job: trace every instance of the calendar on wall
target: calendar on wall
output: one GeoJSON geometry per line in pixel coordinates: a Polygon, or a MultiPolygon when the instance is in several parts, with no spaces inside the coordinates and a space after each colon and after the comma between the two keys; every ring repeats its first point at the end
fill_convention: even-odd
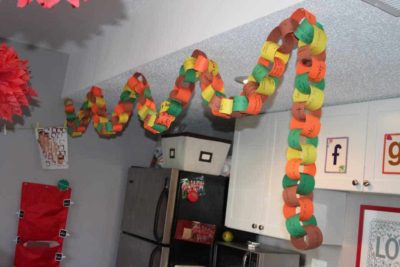
{"type": "Polygon", "coordinates": [[[36,138],[39,148],[42,167],[45,169],[68,169],[68,137],[67,132],[65,127],[46,127],[44,128],[36,128],[35,133],[36,138]]]}

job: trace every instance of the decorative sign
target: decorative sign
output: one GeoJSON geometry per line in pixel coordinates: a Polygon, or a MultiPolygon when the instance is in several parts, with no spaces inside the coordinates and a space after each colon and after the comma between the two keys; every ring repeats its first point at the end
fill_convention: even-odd
{"type": "Polygon", "coordinates": [[[400,208],[396,208],[376,206],[361,205],[360,210],[360,214],[358,240],[356,267],[375,267],[396,266],[400,266],[400,208]]]}
{"type": "Polygon", "coordinates": [[[333,138],[327,138],[326,150],[325,167],[325,173],[347,173],[347,165],[348,149],[349,137],[335,137],[333,138]]]}
{"type": "Polygon", "coordinates": [[[35,132],[36,138],[39,145],[40,155],[43,169],[68,169],[68,138],[66,128],[62,127],[48,127],[46,128],[37,128],[35,132]]]}
{"type": "Polygon", "coordinates": [[[382,170],[383,174],[400,174],[400,133],[394,133],[392,134],[385,134],[384,139],[383,161],[382,166],[382,170]]]}

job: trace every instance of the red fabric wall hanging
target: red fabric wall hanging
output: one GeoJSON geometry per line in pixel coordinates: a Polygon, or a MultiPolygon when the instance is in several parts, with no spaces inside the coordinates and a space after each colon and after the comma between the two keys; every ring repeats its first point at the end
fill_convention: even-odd
{"type": "Polygon", "coordinates": [[[71,189],[69,188],[63,191],[55,186],[24,182],[22,188],[20,210],[20,217],[18,229],[18,240],[15,253],[14,267],[58,267],[62,258],[56,259],[58,253],[58,257],[62,257],[62,253],[63,243],[66,232],[66,223],[71,194],[71,189]]]}

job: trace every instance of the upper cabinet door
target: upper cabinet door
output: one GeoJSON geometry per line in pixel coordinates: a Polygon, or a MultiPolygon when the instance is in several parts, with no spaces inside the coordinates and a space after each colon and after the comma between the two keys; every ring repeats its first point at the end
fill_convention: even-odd
{"type": "Polygon", "coordinates": [[[328,107],[324,108],[321,120],[322,125],[319,137],[318,155],[317,160],[316,188],[351,191],[361,191],[363,186],[365,153],[366,151],[366,138],[368,110],[368,103],[361,103],[357,104],[352,104],[328,107]]]}
{"type": "MultiPolygon", "coordinates": [[[[288,145],[288,139],[291,112],[278,112],[280,113],[268,114],[271,125],[274,121],[276,129],[274,136],[274,142],[270,147],[273,151],[271,160],[273,164],[268,172],[269,179],[267,189],[264,200],[266,204],[263,222],[263,229],[260,234],[283,239],[289,240],[290,238],[285,224],[286,220],[283,215],[282,208],[284,204],[282,196],[283,189],[282,186],[282,180],[285,174],[285,166],[287,161],[286,157],[286,153],[288,145]]],[[[324,240],[323,244],[328,245],[341,245],[343,240],[343,220],[345,212],[346,202],[346,194],[343,192],[328,192],[316,189],[314,197],[314,211],[320,228],[324,235],[324,240]]]]}
{"type": "Polygon", "coordinates": [[[271,146],[273,143],[273,137],[274,129],[270,125],[269,114],[265,116],[247,117],[236,121],[233,150],[231,175],[230,180],[225,223],[227,227],[258,233],[260,228],[260,223],[263,218],[263,213],[265,209],[265,197],[267,185],[267,176],[269,172],[271,164],[271,146]]]}
{"type": "Polygon", "coordinates": [[[388,100],[369,102],[368,138],[367,151],[365,166],[364,192],[370,192],[396,194],[400,194],[400,99],[390,99],[388,100]]]}
{"type": "Polygon", "coordinates": [[[265,212],[263,220],[264,229],[260,234],[288,240],[290,237],[286,229],[285,223],[285,219],[283,215],[282,210],[284,203],[282,195],[283,190],[282,181],[285,174],[286,157],[286,153],[288,145],[288,138],[291,114],[287,111],[267,115],[272,115],[270,119],[274,121],[276,125],[276,130],[274,134],[274,142],[270,147],[271,161],[273,164],[268,171],[268,177],[269,175],[267,190],[264,200],[266,204],[265,212]]]}

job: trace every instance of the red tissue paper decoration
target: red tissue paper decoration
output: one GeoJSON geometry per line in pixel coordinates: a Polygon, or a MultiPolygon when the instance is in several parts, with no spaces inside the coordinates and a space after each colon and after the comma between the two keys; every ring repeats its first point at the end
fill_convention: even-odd
{"type": "Polygon", "coordinates": [[[0,120],[4,120],[10,122],[12,122],[13,115],[23,116],[23,107],[29,107],[30,100],[37,95],[36,91],[30,86],[30,76],[27,65],[29,61],[20,59],[14,49],[9,47],[4,43],[0,45],[0,120]]]}
{"type": "MultiPolygon", "coordinates": [[[[44,8],[48,9],[52,8],[60,2],[60,0],[36,0],[36,2],[42,6],[44,8]]],[[[26,7],[29,4],[34,0],[18,0],[17,7],[22,8],[26,7]]],[[[67,2],[71,4],[73,8],[79,8],[80,4],[80,0],[67,0],[67,2]]],[[[84,2],[87,2],[89,0],[84,0],[84,2]]]]}

